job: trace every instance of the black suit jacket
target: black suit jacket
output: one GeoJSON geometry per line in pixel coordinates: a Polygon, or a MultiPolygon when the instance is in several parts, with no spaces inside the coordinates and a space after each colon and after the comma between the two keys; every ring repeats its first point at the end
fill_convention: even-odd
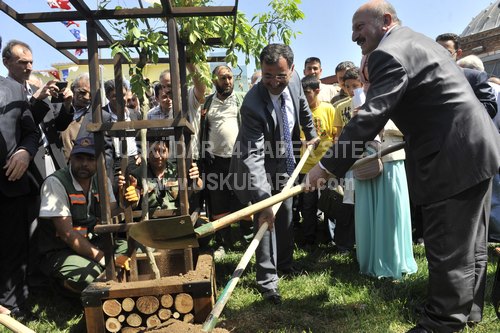
{"type": "Polygon", "coordinates": [[[464,74],[472,88],[475,94],[478,99],[483,105],[490,116],[493,119],[497,113],[497,107],[496,96],[494,92],[492,87],[488,84],[488,75],[486,72],[468,68],[463,68],[464,74]]]}
{"type": "Polygon", "coordinates": [[[8,197],[16,197],[29,194],[31,190],[29,179],[26,173],[18,181],[8,181],[3,168],[10,156],[20,149],[25,149],[33,157],[37,151],[40,134],[31,112],[28,107],[28,103],[22,86],[18,83],[12,80],[0,77],[0,195],[8,197]]]}
{"type": "MultiPolygon", "coordinates": [[[[230,173],[234,174],[235,187],[234,191],[242,203],[257,202],[271,196],[271,191],[278,188],[270,183],[266,175],[274,180],[276,175],[286,173],[285,154],[284,145],[276,144],[281,141],[282,121],[280,115],[276,112],[268,91],[260,81],[246,95],[240,108],[241,124],[234,148],[234,152],[231,160],[230,173]]],[[[317,136],[312,119],[312,115],[305,97],[298,74],[294,71],[288,85],[289,91],[294,105],[295,115],[295,125],[291,134],[294,142],[300,143],[300,130],[302,129],[308,141],[317,136]]],[[[293,149],[297,153],[299,149],[293,149]]]]}
{"type": "Polygon", "coordinates": [[[500,137],[484,107],[477,99],[470,85],[464,78],[463,73],[443,47],[431,39],[406,27],[395,27],[370,55],[368,65],[370,83],[365,102],[357,116],[352,118],[343,130],[338,143],[325,156],[343,151],[339,147],[345,142],[347,155],[337,154],[336,158],[324,157],[320,163],[337,176],[343,176],[355,160],[352,141],[365,142],[374,138],[390,117],[405,136],[406,144],[406,164],[410,193],[415,204],[425,204],[443,200],[497,174],[500,163],[500,137]]]}
{"type": "MultiPolygon", "coordinates": [[[[55,108],[50,102],[48,98],[42,101],[33,99],[30,102],[32,113],[34,114],[35,122],[39,124],[48,143],[47,151],[52,158],[56,169],[63,168],[66,164],[64,154],[62,150],[63,146],[60,133],[66,129],[73,119],[73,115],[71,110],[66,110],[62,103],[55,108]]],[[[45,155],[46,149],[42,138],[39,143],[39,148],[29,168],[29,172],[38,188],[40,187],[47,175],[45,164],[45,155]]]]}

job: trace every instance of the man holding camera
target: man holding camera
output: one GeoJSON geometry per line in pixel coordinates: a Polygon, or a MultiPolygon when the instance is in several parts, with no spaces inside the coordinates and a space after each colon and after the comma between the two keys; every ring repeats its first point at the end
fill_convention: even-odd
{"type": "Polygon", "coordinates": [[[12,40],[7,43],[2,52],[3,62],[8,71],[8,78],[20,83],[23,87],[36,123],[40,124],[40,128],[42,132],[42,137],[39,145],[39,149],[30,166],[29,171],[36,182],[36,193],[39,193],[39,187],[47,175],[66,165],[62,150],[62,144],[59,133],[67,128],[73,117],[71,111],[72,92],[62,86],[63,82],[58,82],[55,80],[48,81],[45,85],[39,86],[31,85],[29,81],[32,71],[33,59],[31,48],[26,43],[16,40],[12,40]],[[59,110],[55,110],[48,98],[51,96],[54,103],[58,97],[62,103],[57,105],[59,110]]]}

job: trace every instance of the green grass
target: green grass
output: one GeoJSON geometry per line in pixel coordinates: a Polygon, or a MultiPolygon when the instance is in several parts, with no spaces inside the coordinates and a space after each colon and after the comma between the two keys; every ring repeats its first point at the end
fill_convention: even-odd
{"type": "MultiPolygon", "coordinates": [[[[420,246],[414,246],[415,255],[420,271],[397,282],[387,279],[378,279],[360,275],[354,254],[348,255],[336,254],[330,245],[320,245],[314,253],[309,254],[298,248],[295,253],[296,263],[307,271],[307,275],[281,280],[279,286],[283,299],[283,305],[275,306],[263,301],[255,286],[255,271],[252,265],[253,259],[230,298],[217,325],[235,333],[262,332],[295,332],[334,333],[379,332],[405,332],[413,326],[419,317],[414,310],[425,301],[427,282],[427,271],[424,248],[420,246]]],[[[42,319],[27,323],[29,327],[37,332],[85,332],[82,317],[82,310],[78,302],[63,298],[46,289],[33,294],[34,310],[42,319]]],[[[486,304],[483,321],[473,328],[466,328],[464,332],[484,333],[500,332],[500,321],[497,319],[489,297],[495,272],[497,257],[491,254],[490,247],[486,304]]],[[[239,261],[244,250],[241,246],[238,251],[228,252],[226,257],[216,263],[217,287],[220,292],[224,287],[239,261]]],[[[0,332],[9,332],[5,328],[0,327],[0,332]]]]}

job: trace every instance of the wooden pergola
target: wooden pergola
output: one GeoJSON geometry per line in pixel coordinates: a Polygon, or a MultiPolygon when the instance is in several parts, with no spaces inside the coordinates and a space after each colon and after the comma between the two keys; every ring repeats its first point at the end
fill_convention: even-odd
{"type": "MultiPolygon", "coordinates": [[[[161,8],[132,8],[91,10],[84,0],[68,0],[75,10],[26,13],[20,13],[14,8],[0,0],[0,10],[25,27],[77,65],[88,65],[92,100],[91,105],[93,121],[86,129],[94,133],[97,149],[97,172],[101,197],[107,200],[101,200],[101,225],[96,226],[96,230],[109,236],[108,249],[104,249],[106,254],[106,280],[114,280],[116,275],[112,247],[112,233],[126,231],[128,222],[132,222],[132,213],[129,207],[125,215],[126,224],[120,224],[111,216],[107,178],[104,153],[104,134],[123,138],[140,129],[161,130],[163,136],[174,135],[177,146],[177,166],[179,181],[179,212],[159,211],[157,216],[189,215],[189,192],[186,186],[181,186],[186,178],[187,170],[186,165],[190,165],[190,155],[185,148],[189,146],[190,138],[194,130],[187,116],[186,60],[185,49],[186,42],[181,39],[177,27],[176,18],[187,17],[208,17],[225,16],[234,17],[232,30],[234,38],[238,0],[231,6],[181,7],[173,7],[170,0],[161,0],[161,8]],[[122,87],[123,80],[122,71],[123,57],[118,55],[111,59],[99,59],[98,52],[99,48],[109,48],[118,41],[124,46],[134,47],[124,40],[115,40],[102,21],[129,19],[157,19],[163,19],[167,24],[168,46],[169,51],[168,58],[160,58],[159,63],[170,63],[174,119],[124,121],[124,102],[122,89],[116,89],[118,105],[118,122],[102,123],[102,109],[99,65],[105,63],[114,63],[115,87],[122,87]],[[56,41],[34,24],[58,21],[85,21],[87,41],[56,41]],[[70,52],[73,49],[87,49],[88,59],[80,59],[70,52]]],[[[213,38],[206,41],[208,45],[224,47],[219,38],[213,38]]],[[[192,260],[191,249],[187,249],[185,257],[192,260]]],[[[137,0],[138,5],[142,6],[141,0],[137,0]]],[[[194,215],[191,219],[196,220],[198,216],[194,215]]],[[[130,280],[135,280],[133,274],[130,280]]]]}

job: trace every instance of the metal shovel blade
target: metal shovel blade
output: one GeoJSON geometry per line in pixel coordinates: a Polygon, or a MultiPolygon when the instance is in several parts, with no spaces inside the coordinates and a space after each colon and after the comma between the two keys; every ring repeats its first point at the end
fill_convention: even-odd
{"type": "Polygon", "coordinates": [[[132,224],[129,230],[129,235],[140,243],[146,246],[161,249],[179,249],[190,248],[199,246],[195,232],[189,215],[184,215],[167,218],[163,218],[151,220],[147,220],[142,222],[132,224]]]}

